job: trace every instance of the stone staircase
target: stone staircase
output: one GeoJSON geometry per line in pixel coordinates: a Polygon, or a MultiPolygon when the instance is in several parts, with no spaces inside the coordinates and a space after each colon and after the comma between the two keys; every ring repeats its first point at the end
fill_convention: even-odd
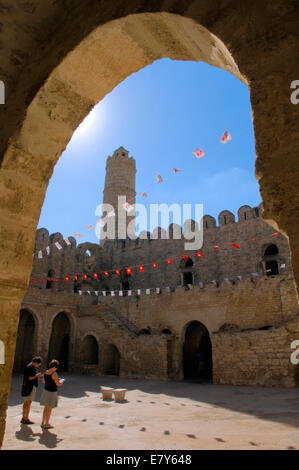
{"type": "Polygon", "coordinates": [[[139,331],[135,324],[120,313],[114,311],[112,308],[105,305],[104,309],[100,309],[100,313],[103,318],[105,325],[109,327],[115,326],[115,323],[118,327],[118,328],[126,332],[130,337],[135,339],[139,335],[139,331]]]}

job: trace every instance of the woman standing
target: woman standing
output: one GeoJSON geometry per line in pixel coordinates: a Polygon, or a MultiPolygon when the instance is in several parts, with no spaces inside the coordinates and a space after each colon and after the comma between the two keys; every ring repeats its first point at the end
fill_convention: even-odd
{"type": "Polygon", "coordinates": [[[41,427],[44,429],[50,429],[54,427],[49,424],[51,413],[53,408],[57,407],[58,400],[57,393],[58,387],[62,385],[64,381],[59,381],[57,371],[59,364],[58,360],[52,360],[49,365],[49,369],[44,373],[43,382],[45,385],[41,398],[40,404],[45,407],[44,409],[42,422],[41,427]]]}

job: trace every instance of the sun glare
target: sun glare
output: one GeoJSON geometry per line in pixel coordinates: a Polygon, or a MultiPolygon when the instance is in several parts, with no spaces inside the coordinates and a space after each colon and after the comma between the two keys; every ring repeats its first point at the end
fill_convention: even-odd
{"type": "Polygon", "coordinates": [[[83,134],[85,134],[91,129],[98,117],[97,111],[94,107],[83,121],[80,124],[75,131],[73,135],[74,136],[83,136],[83,134]]]}

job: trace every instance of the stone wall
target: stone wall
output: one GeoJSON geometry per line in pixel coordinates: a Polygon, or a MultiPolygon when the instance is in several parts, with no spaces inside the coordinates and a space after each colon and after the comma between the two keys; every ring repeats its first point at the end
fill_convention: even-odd
{"type": "Polygon", "coordinates": [[[272,2],[233,2],[227,10],[218,1],[200,2],[155,1],[146,3],[142,0],[106,2],[71,0],[64,4],[50,0],[13,3],[9,0],[2,0],[0,15],[2,33],[0,74],[6,85],[6,105],[1,107],[0,122],[0,156],[1,160],[0,181],[1,210],[0,257],[0,337],[5,345],[6,362],[0,368],[0,445],[3,436],[8,393],[13,360],[20,303],[26,291],[31,269],[35,232],[44,197],[54,166],[76,128],[93,106],[129,75],[158,59],[165,57],[178,60],[201,60],[230,72],[249,86],[255,132],[256,172],[263,202],[263,217],[289,237],[294,275],[298,286],[299,273],[298,208],[298,109],[290,100],[290,85],[299,75],[297,18],[299,5],[291,0],[272,2]]]}
{"type": "Polygon", "coordinates": [[[36,321],[37,352],[47,361],[53,321],[59,313],[65,312],[70,322],[69,371],[101,374],[106,373],[105,364],[109,345],[114,345],[120,353],[120,376],[165,380],[184,378],[182,355],[186,328],[193,320],[202,323],[207,329],[211,337],[215,383],[222,383],[273,386],[296,386],[291,365],[286,370],[286,360],[291,354],[290,345],[292,340],[299,339],[298,328],[298,307],[294,282],[291,277],[286,275],[242,280],[235,284],[224,282],[218,287],[209,284],[202,288],[196,286],[189,291],[178,287],[173,293],[162,290],[161,294],[135,295],[131,297],[98,297],[94,295],[82,295],[59,292],[43,289],[30,289],[23,300],[22,307],[33,314],[36,321]],[[91,366],[82,362],[83,352],[82,347],[84,338],[88,335],[94,336],[99,348],[98,364],[91,366]],[[274,358],[275,374],[264,374],[265,368],[274,358]],[[254,369],[247,361],[246,354],[254,355],[254,369]],[[139,335],[144,328],[150,331],[150,335],[139,335]],[[247,382],[245,370],[250,369],[247,382]]]}
{"type": "Polygon", "coordinates": [[[299,365],[292,364],[290,360],[290,356],[293,351],[290,346],[292,342],[299,339],[299,315],[297,315],[277,327],[273,327],[267,330],[249,330],[224,332],[217,332],[212,335],[214,365],[213,378],[215,384],[245,385],[275,387],[299,387],[299,365]]]}
{"type": "MultiPolygon", "coordinates": [[[[214,281],[219,283],[226,279],[237,281],[238,277],[247,278],[256,273],[260,276],[267,274],[263,255],[267,247],[273,244],[278,248],[277,262],[280,274],[292,274],[291,257],[287,238],[281,234],[273,236],[274,230],[260,216],[260,207],[252,208],[243,205],[238,212],[238,223],[234,219],[234,215],[228,211],[222,211],[219,215],[219,226],[216,225],[216,220],[210,216],[203,216],[203,244],[201,248],[185,251],[184,247],[185,239],[162,238],[158,239],[143,238],[110,241],[106,241],[103,246],[90,243],[76,244],[74,237],[69,237],[71,245],[67,246],[60,232],[50,235],[46,229],[38,229],[36,238],[33,267],[31,277],[31,287],[34,279],[39,287],[46,288],[48,273],[59,277],[59,282],[52,284],[52,288],[70,291],[75,290],[123,290],[153,287],[176,287],[183,284],[183,272],[192,272],[193,284],[197,285],[214,281]],[[182,256],[187,253],[194,265],[186,269],[182,256]],[[125,267],[132,267],[132,274],[129,278],[125,276],[125,267]],[[64,247],[59,251],[52,243],[58,242],[64,247]],[[46,247],[51,243],[51,254],[46,256],[46,247]],[[122,272],[120,277],[112,271],[118,267],[122,272]],[[139,272],[138,265],[145,265],[143,274],[139,272]],[[38,250],[43,250],[43,259],[38,258],[38,250]],[[174,262],[171,266],[164,261],[169,258],[174,262]],[[232,243],[239,243],[240,249],[233,248],[232,243]],[[158,270],[154,269],[152,265],[154,261],[158,263],[158,270]],[[108,279],[103,273],[107,269],[110,274],[108,279]],[[201,259],[195,254],[199,251],[203,254],[201,259]],[[85,272],[88,278],[85,282],[82,277],[85,272]],[[79,277],[78,282],[73,279],[76,273],[79,277]],[[65,281],[64,276],[69,276],[70,282],[65,281]],[[93,275],[94,271],[99,276],[96,280],[93,275]],[[216,245],[220,246],[218,250],[212,249],[216,245]]],[[[175,230],[172,224],[167,231],[175,230]]],[[[178,231],[182,233],[182,229],[177,226],[178,231]]]]}

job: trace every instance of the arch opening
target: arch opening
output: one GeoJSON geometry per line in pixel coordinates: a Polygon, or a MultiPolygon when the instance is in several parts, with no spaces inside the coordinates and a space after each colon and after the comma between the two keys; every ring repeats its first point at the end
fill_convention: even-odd
{"type": "Polygon", "coordinates": [[[188,380],[205,381],[212,381],[213,374],[212,353],[212,346],[209,333],[206,327],[200,321],[192,321],[186,328],[184,344],[183,345],[183,366],[184,378],[188,380]]]}
{"type": "Polygon", "coordinates": [[[22,372],[25,366],[29,363],[36,352],[35,350],[36,346],[36,323],[34,317],[31,312],[23,308],[20,312],[18,329],[17,334],[17,339],[15,353],[14,364],[13,368],[14,372],[22,372]]]}
{"type": "Polygon", "coordinates": [[[104,365],[104,373],[108,375],[114,375],[119,376],[120,372],[120,359],[121,357],[117,347],[110,343],[106,349],[104,365]]]}
{"type": "Polygon", "coordinates": [[[68,371],[69,365],[69,352],[70,334],[71,328],[70,321],[67,314],[64,312],[60,312],[55,318],[52,325],[51,335],[50,339],[49,348],[48,362],[53,359],[59,360],[60,365],[58,370],[64,371],[68,371]]]}
{"type": "Polygon", "coordinates": [[[98,363],[98,353],[99,355],[98,344],[96,338],[92,335],[87,335],[84,339],[82,345],[82,363],[85,365],[97,365],[98,363]]]}

